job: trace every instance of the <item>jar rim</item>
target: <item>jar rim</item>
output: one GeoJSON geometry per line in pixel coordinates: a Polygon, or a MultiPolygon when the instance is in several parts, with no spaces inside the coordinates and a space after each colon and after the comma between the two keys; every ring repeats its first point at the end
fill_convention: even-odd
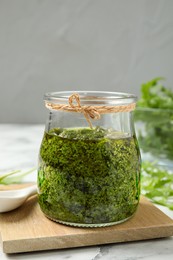
{"type": "Polygon", "coordinates": [[[97,91],[62,91],[58,92],[49,92],[44,95],[44,101],[45,101],[56,104],[62,104],[67,103],[69,98],[72,94],[76,93],[80,96],[80,100],[81,104],[86,104],[91,105],[96,104],[100,105],[107,104],[116,105],[136,103],[137,99],[137,96],[133,94],[121,92],[98,91],[97,91]]]}

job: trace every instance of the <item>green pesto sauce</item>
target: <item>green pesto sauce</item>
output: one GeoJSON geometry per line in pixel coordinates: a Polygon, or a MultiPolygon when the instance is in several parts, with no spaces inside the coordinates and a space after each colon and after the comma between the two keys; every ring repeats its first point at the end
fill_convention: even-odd
{"type": "Polygon", "coordinates": [[[139,202],[140,186],[140,158],[138,146],[135,137],[130,137],[121,133],[98,127],[94,129],[85,128],[65,129],[56,128],[44,133],[40,151],[40,160],[38,173],[39,199],[39,203],[42,210],[47,216],[55,220],[74,223],[93,224],[117,222],[130,217],[135,211],[139,202]]]}

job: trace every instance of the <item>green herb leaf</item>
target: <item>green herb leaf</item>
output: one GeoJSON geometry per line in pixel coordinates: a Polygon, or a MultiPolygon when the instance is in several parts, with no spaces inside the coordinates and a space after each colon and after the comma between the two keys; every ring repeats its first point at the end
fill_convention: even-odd
{"type": "Polygon", "coordinates": [[[159,82],[165,78],[159,77],[141,85],[141,99],[137,102],[138,107],[158,108],[165,109],[173,109],[173,92],[159,82]]]}
{"type": "Polygon", "coordinates": [[[16,170],[2,175],[0,175],[0,184],[5,184],[5,185],[17,183],[21,183],[22,182],[24,177],[29,174],[35,170],[36,170],[36,167],[35,167],[31,169],[30,170],[25,172],[21,172],[20,170],[16,170]]]}
{"type": "Polygon", "coordinates": [[[153,155],[159,158],[163,158],[173,160],[173,137],[172,139],[173,133],[173,92],[159,82],[164,78],[156,78],[146,83],[141,85],[141,98],[138,102],[136,111],[134,113],[134,117],[136,125],[137,134],[138,142],[139,140],[139,145],[143,152],[149,152],[153,155]],[[139,125],[139,128],[137,122],[142,123],[143,130],[139,125]]]}
{"type": "Polygon", "coordinates": [[[142,176],[141,180],[142,184],[142,191],[141,189],[142,194],[151,199],[154,203],[162,205],[167,207],[172,210],[173,210],[173,172],[171,172],[167,170],[156,165],[156,163],[144,162],[143,161],[142,168],[142,176]]]}

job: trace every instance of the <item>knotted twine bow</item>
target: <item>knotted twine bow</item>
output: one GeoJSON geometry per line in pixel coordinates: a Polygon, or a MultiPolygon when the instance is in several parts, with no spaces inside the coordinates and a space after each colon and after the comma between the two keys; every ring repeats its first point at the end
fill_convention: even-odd
{"type": "Polygon", "coordinates": [[[69,103],[68,105],[56,104],[51,103],[46,101],[45,104],[47,108],[55,110],[61,110],[65,111],[82,113],[85,117],[91,129],[92,127],[93,129],[92,124],[90,119],[96,120],[100,119],[102,113],[103,114],[110,113],[125,112],[129,112],[135,109],[136,104],[135,103],[127,104],[129,105],[110,106],[90,106],[86,105],[82,106],[80,101],[80,97],[79,94],[75,93],[74,93],[69,97],[68,101],[69,103]],[[74,105],[74,100],[77,104],[78,105],[74,105]]]}

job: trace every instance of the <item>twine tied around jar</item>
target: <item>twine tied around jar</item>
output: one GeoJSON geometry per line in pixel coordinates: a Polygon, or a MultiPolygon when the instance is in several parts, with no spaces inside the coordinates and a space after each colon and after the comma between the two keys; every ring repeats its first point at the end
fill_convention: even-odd
{"type": "Polygon", "coordinates": [[[108,106],[94,106],[84,105],[82,106],[80,101],[80,97],[78,93],[74,93],[69,97],[68,102],[68,104],[57,104],[46,101],[45,104],[45,106],[49,109],[66,111],[70,112],[74,112],[83,113],[91,129],[93,127],[90,119],[96,120],[100,119],[102,113],[103,114],[112,113],[125,112],[129,112],[135,109],[136,105],[135,103],[131,103],[126,105],[108,106]],[[77,105],[74,104],[74,100],[77,104],[77,105]]]}

